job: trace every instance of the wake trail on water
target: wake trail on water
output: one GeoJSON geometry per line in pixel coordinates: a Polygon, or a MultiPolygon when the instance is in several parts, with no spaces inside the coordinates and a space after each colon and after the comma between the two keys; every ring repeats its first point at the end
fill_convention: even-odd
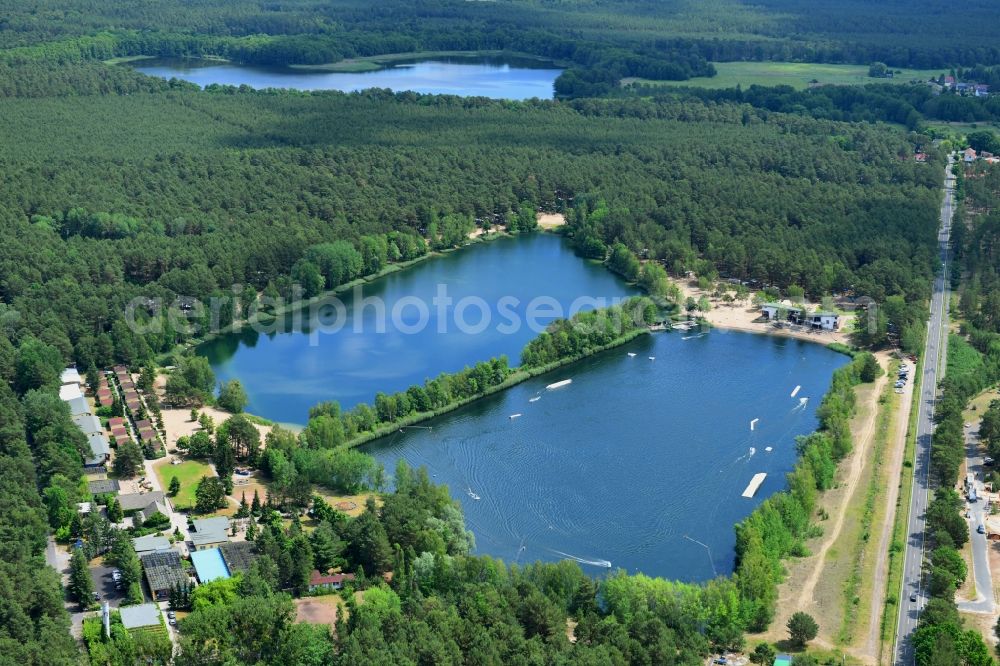
{"type": "Polygon", "coordinates": [[[612,564],[611,561],[604,559],[587,559],[576,556],[553,549],[546,549],[551,552],[575,561],[579,563],[598,567],[611,568],[612,564]]]}

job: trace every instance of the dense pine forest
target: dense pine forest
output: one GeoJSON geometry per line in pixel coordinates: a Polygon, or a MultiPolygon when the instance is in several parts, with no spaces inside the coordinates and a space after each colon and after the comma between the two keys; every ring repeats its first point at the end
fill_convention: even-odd
{"type": "MultiPolygon", "coordinates": [[[[984,120],[1000,118],[995,98],[936,97],[919,87],[667,91],[617,85],[625,77],[680,80],[713,74],[712,60],[800,60],[933,68],[968,67],[984,82],[1000,77],[993,4],[983,0],[945,7],[937,0],[825,3],[798,0],[573,2],[555,0],[386,2],[291,0],[281,2],[0,0],[0,392],[0,664],[78,664],[57,574],[44,566],[45,534],[66,522],[58,509],[84,499],[80,455],[86,446],[55,393],[59,370],[73,362],[83,369],[167,358],[204,331],[204,317],[190,330],[167,326],[137,334],[125,323],[127,305],[237,295],[221,324],[244,317],[255,295],[291,297],[297,284],[310,296],[462,242],[477,225],[503,223],[530,234],[535,211],[563,212],[574,249],[647,286],[691,271],[706,279],[737,278],[817,298],[838,294],[872,297],[916,330],[937,264],[935,240],[944,154],[919,132],[925,119],[984,120]],[[518,102],[373,90],[352,94],[207,87],[156,79],[101,61],[131,55],[216,56],[265,65],[326,64],[363,56],[438,50],[504,50],[554,59],[567,69],[556,83],[557,100],[518,102]],[[939,31],[943,13],[964,27],[960,40],[939,31]]],[[[820,431],[799,443],[804,458],[789,481],[795,493],[778,494],[738,528],[739,560],[736,576],[696,585],[617,573],[598,583],[571,563],[516,566],[472,555],[460,508],[420,470],[397,469],[394,490],[352,521],[318,502],[311,505],[318,528],[309,536],[265,509],[256,567],[191,609],[176,663],[345,664],[383,663],[698,664],[713,650],[741,647],[744,631],[763,629],[773,616],[783,557],[801,552],[817,493],[833,484],[833,470],[852,445],[844,435],[867,356],[860,356],[836,376],[820,431]],[[332,634],[293,623],[289,593],[301,594],[310,568],[338,564],[360,572],[367,602],[351,606],[332,634]]],[[[996,249],[995,173],[975,173],[963,180],[967,207],[982,220],[956,241],[971,277],[962,296],[971,342],[991,364],[1000,315],[996,249]]],[[[327,455],[322,424],[344,418],[333,405],[319,406],[303,439],[277,428],[259,464],[274,477],[307,472],[327,455]]],[[[106,664],[159,659],[124,641],[109,645],[106,664]]],[[[561,354],[541,337],[525,364],[549,362],[561,354]]],[[[289,494],[309,505],[309,488],[289,482],[289,494]]],[[[365,483],[381,476],[351,453],[365,483]]],[[[373,409],[396,407],[408,393],[384,397],[373,409]]],[[[500,384],[507,373],[506,358],[489,383],[500,384]]]]}

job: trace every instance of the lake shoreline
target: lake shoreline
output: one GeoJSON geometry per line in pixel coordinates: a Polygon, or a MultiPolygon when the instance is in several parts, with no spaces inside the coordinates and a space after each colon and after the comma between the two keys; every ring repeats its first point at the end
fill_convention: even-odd
{"type": "MultiPolygon", "coordinates": [[[[169,351],[158,354],[155,359],[159,366],[168,365],[173,356],[184,353],[229,334],[240,333],[245,327],[268,326],[280,317],[294,314],[322,301],[346,292],[356,287],[368,284],[393,274],[411,268],[431,259],[441,258],[479,243],[490,242],[504,238],[513,238],[520,234],[504,231],[497,231],[470,236],[461,246],[439,250],[430,250],[425,254],[413,259],[389,264],[377,273],[361,277],[310,298],[283,305],[268,313],[258,312],[253,318],[237,321],[217,331],[193,338],[177,345],[169,351]]],[[[557,230],[539,229],[544,233],[553,233],[559,235],[557,230]]]]}
{"type": "Polygon", "coordinates": [[[530,379],[561,369],[604,352],[621,346],[651,332],[647,327],[632,331],[588,352],[556,361],[537,368],[524,369],[520,367],[514,368],[512,374],[502,383],[478,394],[455,402],[447,406],[428,412],[417,413],[390,424],[386,424],[377,430],[358,436],[342,444],[348,448],[354,448],[377,441],[406,427],[412,426],[451,412],[490,396],[507,390],[530,379]]]}

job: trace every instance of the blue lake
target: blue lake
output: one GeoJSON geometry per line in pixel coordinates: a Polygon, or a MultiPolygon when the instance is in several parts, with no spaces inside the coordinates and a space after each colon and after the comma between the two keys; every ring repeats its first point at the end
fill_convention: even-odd
{"type": "Polygon", "coordinates": [[[345,319],[339,332],[319,332],[306,315],[301,323],[288,321],[289,333],[259,334],[252,331],[222,336],[200,347],[199,352],[209,358],[219,381],[238,378],[248,391],[250,412],[284,423],[306,423],[309,407],[323,400],[338,400],[344,408],[373,401],[376,393],[401,391],[428,378],[506,353],[512,366],[518,364],[522,348],[556,317],[546,313],[569,313],[573,305],[586,310],[638,292],[597,263],[580,260],[561,237],[541,232],[518,238],[502,238],[437,257],[364,285],[359,293],[342,293],[345,319]],[[420,315],[415,299],[427,309],[426,324],[417,331],[420,315]],[[384,304],[385,318],[374,303],[360,309],[366,298],[384,304]],[[477,331],[487,317],[489,324],[477,331]],[[509,325],[514,317],[521,325],[509,325]]]}
{"type": "MultiPolygon", "coordinates": [[[[781,489],[796,459],[795,437],[816,429],[815,409],[834,373],[848,358],[814,343],[742,333],[715,331],[695,337],[676,332],[645,335],[624,346],[522,384],[431,421],[365,446],[391,473],[398,458],[427,467],[436,483],[445,483],[461,503],[481,553],[519,562],[572,557],[594,574],[609,570],[603,564],[686,580],[702,580],[730,572],[734,563],[734,525],[769,495],[781,489]],[[740,495],[758,471],[769,474],[753,500],[740,495]],[[546,390],[546,385],[567,378],[574,380],[562,389],[546,390]],[[789,396],[796,385],[803,386],[797,397],[789,396]]],[[[432,306],[421,332],[401,330],[419,323],[413,311],[379,332],[375,306],[347,317],[338,333],[319,333],[304,322],[288,333],[227,335],[201,347],[220,379],[239,378],[249,390],[251,412],[282,422],[304,423],[310,405],[333,398],[346,407],[372,399],[377,391],[395,392],[444,371],[452,371],[502,353],[515,365],[525,343],[537,334],[527,323],[529,308],[539,297],[567,311],[580,296],[612,300],[635,292],[600,265],[579,260],[559,236],[536,234],[475,245],[366,284],[361,294],[344,296],[345,313],[366,298],[376,297],[390,309],[410,298],[431,304],[443,285],[453,303],[440,311],[432,306]],[[479,297],[492,309],[491,324],[479,333],[462,332],[454,325],[460,301],[479,297]],[[495,306],[506,297],[518,300],[504,317],[495,306]],[[525,323],[515,331],[500,330],[512,315],[525,323]]],[[[467,321],[480,321],[478,308],[468,308],[467,321]]],[[[539,326],[552,318],[539,315],[539,326]]]]}
{"type": "Polygon", "coordinates": [[[395,63],[382,69],[365,72],[327,72],[284,67],[267,67],[235,64],[230,62],[195,59],[155,59],[135,61],[129,65],[148,75],[186,80],[204,87],[211,84],[240,86],[245,85],[255,88],[288,88],[302,90],[335,90],[350,92],[371,88],[387,88],[397,91],[412,91],[420,93],[487,97],[501,99],[551,99],[554,94],[553,83],[563,70],[529,59],[451,57],[437,59],[395,63]]]}
{"type": "Polygon", "coordinates": [[[731,573],[734,566],[735,525],[771,494],[786,487],[785,476],[796,462],[795,437],[816,429],[815,407],[828,388],[833,371],[848,359],[814,343],[748,334],[716,331],[693,339],[673,332],[644,336],[624,346],[523,384],[426,423],[432,430],[409,429],[364,447],[391,471],[400,457],[413,466],[426,466],[436,483],[446,483],[464,508],[467,524],[476,536],[478,552],[513,562],[574,558],[591,574],[609,570],[605,566],[690,581],[731,573]],[[753,500],[740,497],[752,477],[760,471],[768,475],[753,500]],[[566,387],[546,391],[546,385],[569,377],[574,381],[566,387]],[[796,398],[789,397],[796,384],[803,388],[796,398]],[[751,432],[750,420],[760,419],[751,432]]]}

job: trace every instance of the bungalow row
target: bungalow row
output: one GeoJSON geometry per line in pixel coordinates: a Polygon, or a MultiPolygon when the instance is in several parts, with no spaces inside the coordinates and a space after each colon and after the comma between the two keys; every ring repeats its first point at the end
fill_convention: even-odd
{"type": "Polygon", "coordinates": [[[76,368],[67,368],[61,374],[60,398],[68,404],[72,419],[86,436],[91,452],[91,456],[84,456],[84,468],[91,470],[97,470],[105,467],[110,458],[110,446],[99,420],[93,415],[92,410],[82,391],[82,380],[76,368]]]}
{"type": "Polygon", "coordinates": [[[808,326],[815,329],[834,331],[839,330],[840,318],[837,313],[823,311],[809,312],[803,308],[788,306],[778,303],[766,303],[760,308],[767,321],[779,321],[786,320],[794,324],[808,326]]]}

